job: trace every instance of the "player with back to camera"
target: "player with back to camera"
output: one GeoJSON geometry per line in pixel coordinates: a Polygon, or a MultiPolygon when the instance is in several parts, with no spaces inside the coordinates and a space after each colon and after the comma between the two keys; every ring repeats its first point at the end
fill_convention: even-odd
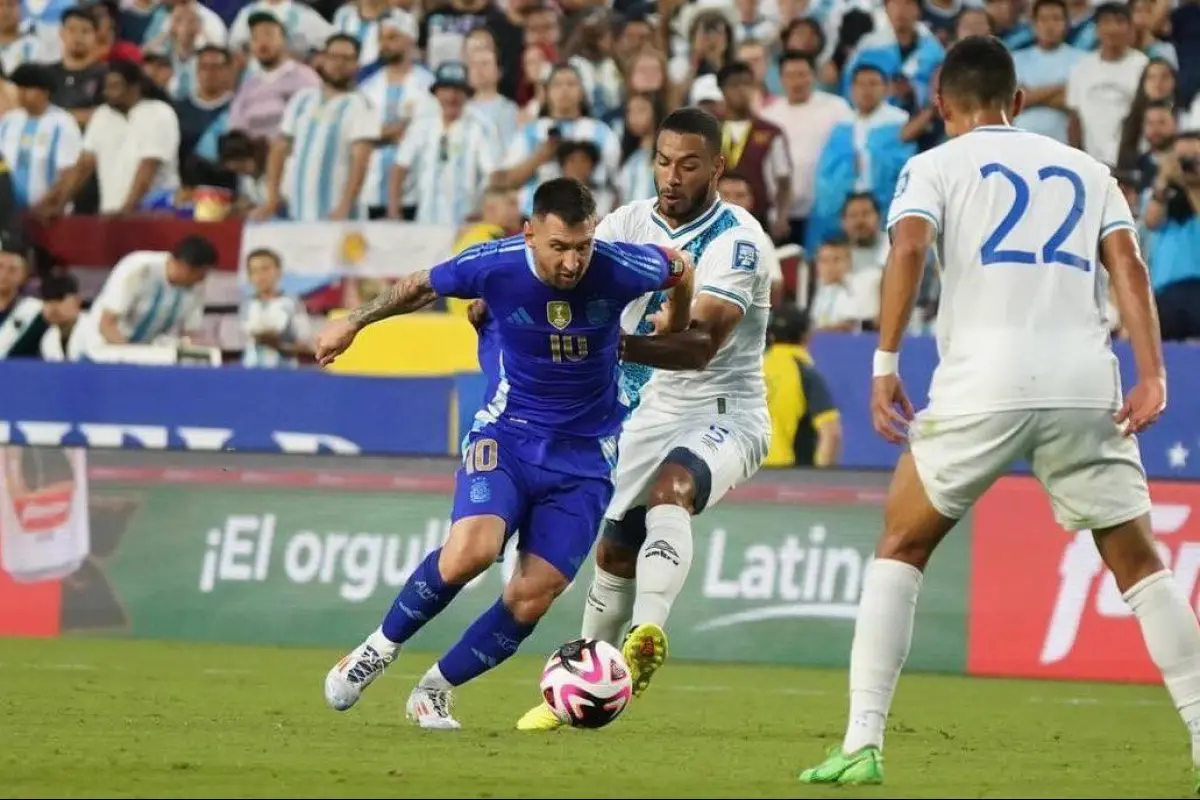
{"type": "Polygon", "coordinates": [[[614,376],[619,358],[621,310],[632,300],[654,290],[671,289],[678,302],[690,304],[692,281],[690,258],[665,248],[594,241],[595,201],[586,187],[570,178],[545,182],[535,193],[533,213],[523,235],[473,246],[444,263],[401,279],[389,292],[327,326],[317,341],[317,359],[325,365],[349,347],[358,331],[374,322],[420,309],[438,297],[483,298],[498,319],[499,375],[491,398],[476,417],[456,478],[449,539],[418,566],[397,596],[380,626],[330,670],[325,679],[325,700],[336,710],[347,710],[396,657],[399,647],[451,602],[464,585],[494,564],[508,536],[519,529],[520,560],[502,595],[420,680],[407,701],[406,714],[423,728],[456,729],[461,726],[450,714],[451,690],[495,667],[512,655],[572,579],[590,551],[612,492],[611,472],[616,453],[616,435],[624,415],[614,376]]]}
{"type": "Polygon", "coordinates": [[[1140,624],[1146,647],[1192,737],[1193,762],[1200,765],[1200,625],[1182,592],[1156,551],[1149,519],[1151,500],[1135,435],[1155,422],[1166,407],[1165,373],[1157,315],[1130,210],[1108,167],[1081,151],[1010,125],[1023,106],[1011,56],[997,38],[972,36],[952,46],[943,64],[936,101],[952,140],[911,159],[900,176],[887,223],[893,241],[884,279],[879,343],[873,366],[872,414],[875,430],[892,442],[910,444],[896,466],[885,506],[883,532],[865,576],[849,661],[850,709],[844,741],[822,764],[799,775],[805,783],[875,784],[883,781],[882,749],[885,725],[900,672],[910,648],[921,577],[935,548],[985,491],[1019,459],[1025,459],[1048,494],[1058,523],[1069,531],[1090,529],[1101,556],[1140,624]],[[930,388],[928,407],[915,417],[899,376],[899,350],[928,249],[936,241],[942,274],[942,299],[936,324],[939,359],[930,388]],[[1110,278],[1132,342],[1138,382],[1122,402],[1118,367],[1105,320],[1107,284],[1110,278]]]}
{"type": "MultiPolygon", "coordinates": [[[[596,229],[599,240],[657,243],[680,248],[695,258],[696,291],[689,329],[677,334],[626,337],[624,360],[655,367],[620,435],[615,491],[596,553],[596,573],[585,604],[581,635],[620,645],[623,632],[633,623],[622,647],[638,697],[668,655],[664,623],[687,578],[693,555],[692,518],[718,502],[730,489],[756,472],[768,449],[770,434],[762,360],[770,302],[771,268],[764,254],[774,247],[758,222],[748,211],[723,202],[715,190],[724,168],[719,120],[699,108],[681,108],[666,117],[657,135],[654,167],[658,198],[627,204],[608,215],[596,229]]],[[[526,713],[516,724],[522,730],[551,730],[563,724],[545,702],[526,713]]],[[[626,331],[643,319],[648,297],[626,309],[626,331]]]]}

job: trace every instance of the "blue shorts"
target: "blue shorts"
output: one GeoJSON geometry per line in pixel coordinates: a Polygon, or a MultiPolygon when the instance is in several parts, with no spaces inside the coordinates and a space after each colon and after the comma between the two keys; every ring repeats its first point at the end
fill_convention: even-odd
{"type": "Polygon", "coordinates": [[[536,554],[557,568],[569,580],[573,580],[598,536],[613,490],[611,471],[616,455],[615,442],[565,439],[549,439],[492,423],[470,433],[465,441],[463,462],[457,472],[451,522],[480,515],[495,515],[506,521],[505,539],[519,530],[518,551],[536,554]]]}

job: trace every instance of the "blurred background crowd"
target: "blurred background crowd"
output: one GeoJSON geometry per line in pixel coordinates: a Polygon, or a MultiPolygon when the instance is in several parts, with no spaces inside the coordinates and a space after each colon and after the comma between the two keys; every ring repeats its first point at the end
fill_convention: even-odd
{"type": "MultiPolygon", "coordinates": [[[[100,0],[0,0],[0,356],[103,360],[106,347],[154,343],[166,335],[206,341],[250,367],[304,364],[318,318],[356,304],[386,287],[386,277],[345,279],[315,291],[288,283],[296,255],[271,247],[244,248],[236,255],[242,284],[232,299],[213,288],[219,248],[200,225],[165,250],[138,250],[84,279],[29,235],[71,217],[168,218],[262,226],[382,223],[411,226],[413,238],[447,230],[451,250],[518,231],[537,183],[565,173],[592,185],[602,210],[654,196],[653,132],[664,115],[681,104],[707,107],[722,119],[727,166],[721,197],[754,212],[776,243],[779,264],[766,371],[774,412],[788,418],[774,463],[836,463],[839,434],[836,405],[805,347],[812,336],[874,329],[888,244],[881,225],[905,161],[945,138],[931,95],[946,47],[963,35],[992,33],[1011,47],[1028,103],[1014,124],[1078,147],[1109,164],[1135,210],[1167,339],[1200,340],[1200,0],[1134,0],[1093,5],[1087,0],[350,0],[100,0]]],[[[914,335],[929,333],[938,308],[938,272],[930,266],[910,326],[914,335]]],[[[1120,317],[1109,304],[1110,327],[1120,337],[1120,317]]],[[[454,305],[433,310],[452,318],[463,311],[454,305]]]]}

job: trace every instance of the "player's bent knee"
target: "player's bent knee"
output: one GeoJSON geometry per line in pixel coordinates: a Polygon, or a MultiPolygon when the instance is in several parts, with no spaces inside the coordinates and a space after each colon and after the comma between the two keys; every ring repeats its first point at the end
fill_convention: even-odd
{"type": "Polygon", "coordinates": [[[506,587],[504,593],[504,602],[513,616],[519,623],[527,625],[535,624],[545,615],[556,599],[569,585],[565,577],[560,575],[556,579],[540,575],[535,579],[515,574],[506,587]]]}
{"type": "Polygon", "coordinates": [[[700,513],[706,505],[711,491],[712,479],[710,467],[702,458],[688,448],[678,447],[668,453],[649,492],[648,503],[650,507],[661,505],[678,505],[694,515],[700,513]]]}
{"type": "Polygon", "coordinates": [[[450,585],[463,585],[484,572],[496,561],[503,545],[505,529],[505,523],[500,517],[488,515],[460,519],[452,525],[449,537],[443,546],[438,565],[441,578],[450,585]]]}

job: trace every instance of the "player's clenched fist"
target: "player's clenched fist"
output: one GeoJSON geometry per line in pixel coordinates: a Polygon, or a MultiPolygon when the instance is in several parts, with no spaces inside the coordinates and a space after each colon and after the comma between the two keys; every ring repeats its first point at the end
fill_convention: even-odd
{"type": "Polygon", "coordinates": [[[325,366],[331,363],[348,348],[353,341],[358,331],[358,326],[346,318],[329,321],[317,337],[315,348],[315,358],[320,365],[325,366]]]}

